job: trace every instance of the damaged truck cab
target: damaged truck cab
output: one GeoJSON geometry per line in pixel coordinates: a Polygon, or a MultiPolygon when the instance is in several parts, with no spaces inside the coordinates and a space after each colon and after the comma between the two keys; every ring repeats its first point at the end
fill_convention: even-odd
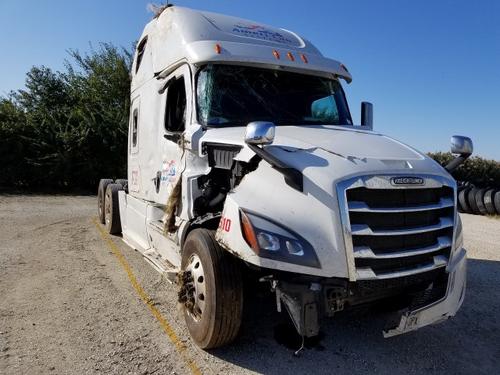
{"type": "Polygon", "coordinates": [[[139,251],[159,271],[179,286],[179,298],[192,339],[203,349],[229,344],[239,332],[243,305],[243,271],[268,284],[276,296],[278,311],[285,307],[301,337],[318,335],[321,320],[356,305],[386,301],[394,305],[399,320],[384,331],[384,336],[396,335],[447,319],[455,314],[464,300],[466,273],[466,252],[463,247],[461,222],[456,209],[457,185],[448,172],[472,153],[472,142],[467,137],[452,137],[452,151],[461,156],[445,169],[425,155],[393,139],[372,130],[372,104],[363,102],[361,126],[353,124],[341,81],[351,82],[351,76],[345,65],[323,56],[310,42],[292,32],[233,17],[168,6],[147,25],[138,44],[132,69],[131,103],[128,146],[128,180],[101,180],[99,187],[99,216],[111,233],[122,233],[125,242],[139,251]]]}

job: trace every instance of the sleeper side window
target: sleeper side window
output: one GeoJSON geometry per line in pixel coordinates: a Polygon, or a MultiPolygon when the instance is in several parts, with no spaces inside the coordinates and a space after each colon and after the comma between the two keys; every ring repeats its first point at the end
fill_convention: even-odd
{"type": "Polygon", "coordinates": [[[165,127],[168,132],[182,132],[185,130],[186,112],[186,94],[184,77],[181,76],[168,85],[167,94],[165,116],[165,127]]]}
{"type": "Polygon", "coordinates": [[[132,120],[131,143],[131,152],[133,153],[137,151],[138,139],[138,123],[139,119],[138,117],[139,115],[138,110],[137,108],[133,110],[132,120]]]}
{"type": "Polygon", "coordinates": [[[147,37],[145,37],[139,44],[137,48],[137,55],[136,62],[135,73],[137,73],[141,64],[145,50],[147,42],[147,37]]]}

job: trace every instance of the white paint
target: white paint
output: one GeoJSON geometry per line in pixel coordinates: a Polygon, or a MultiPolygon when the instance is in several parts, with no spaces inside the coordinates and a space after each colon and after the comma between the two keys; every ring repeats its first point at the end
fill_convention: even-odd
{"type": "MultiPolygon", "coordinates": [[[[180,266],[180,251],[187,223],[194,218],[193,203],[200,193],[197,184],[197,177],[210,173],[207,157],[203,153],[203,144],[207,142],[223,143],[243,146],[236,160],[248,162],[255,154],[244,143],[245,127],[224,128],[204,130],[197,122],[195,110],[194,75],[199,65],[208,62],[247,64],[275,69],[281,66],[295,71],[329,77],[333,75],[351,81],[351,76],[339,62],[325,57],[308,41],[292,32],[241,19],[172,6],[146,26],[140,40],[148,38],[140,69],[136,72],[136,60],[132,69],[132,111],[139,110],[137,146],[131,145],[133,133],[129,130],[128,167],[129,195],[119,194],[124,240],[142,252],[153,251],[176,267],[180,266]],[[184,146],[165,138],[165,105],[169,90],[165,85],[172,77],[184,77],[186,84],[186,128],[183,134],[184,146]],[[170,237],[158,231],[158,224],[174,185],[180,178],[182,188],[181,205],[177,220],[181,229],[170,237]],[[286,60],[286,52],[294,53],[295,61],[286,60]],[[161,178],[158,192],[154,181],[158,173],[161,178]],[[307,56],[307,64],[300,59],[301,52],[307,56]],[[280,61],[274,57],[273,50],[280,52],[280,61]],[[215,44],[221,45],[221,53],[216,53],[215,44]]],[[[244,177],[240,185],[226,197],[223,216],[231,221],[231,226],[217,232],[217,238],[225,248],[249,263],[267,268],[318,276],[348,278],[354,281],[352,254],[347,254],[343,234],[336,185],[347,178],[368,175],[424,174],[449,178],[448,173],[430,158],[412,148],[384,135],[355,126],[281,126],[276,129],[275,142],[266,149],[288,165],[303,173],[305,189],[301,193],[287,185],[281,174],[262,161],[257,169],[244,177]],[[319,269],[262,258],[255,254],[243,238],[240,227],[240,207],[270,218],[299,234],[313,246],[321,264],[319,269]]],[[[455,264],[452,272],[454,284],[443,302],[418,312],[413,323],[403,322],[395,334],[420,327],[455,314],[463,299],[461,290],[465,284],[465,257],[455,264]]],[[[134,122],[131,114],[130,130],[134,122]]]]}
{"type": "MultiPolygon", "coordinates": [[[[176,64],[183,61],[194,65],[218,61],[266,65],[270,67],[285,66],[292,69],[308,71],[315,74],[330,75],[337,75],[349,81],[353,78],[340,62],[324,57],[315,46],[305,39],[292,32],[256,22],[214,13],[197,11],[181,7],[175,6],[166,9],[158,18],[151,21],[147,24],[140,39],[148,38],[146,48],[138,74],[133,76],[132,91],[136,90],[156,73],[167,71],[176,64]],[[266,39],[255,35],[251,30],[247,33],[232,30],[244,30],[236,26],[253,27],[261,33],[266,32],[270,35],[282,35],[279,37],[266,39]],[[295,61],[290,61],[285,57],[288,52],[294,53],[295,61]],[[220,45],[222,49],[220,55],[216,52],[215,47],[216,43],[220,45]],[[280,54],[280,60],[276,59],[273,54],[274,49],[280,54]],[[308,63],[304,63],[301,59],[300,54],[306,55],[308,63]]],[[[136,67],[134,61],[133,72],[136,67]]]]}

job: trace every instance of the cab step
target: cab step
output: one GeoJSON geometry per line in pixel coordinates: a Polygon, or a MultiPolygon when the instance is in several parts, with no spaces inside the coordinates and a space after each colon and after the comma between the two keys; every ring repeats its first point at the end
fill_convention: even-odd
{"type": "Polygon", "coordinates": [[[161,274],[172,284],[176,283],[177,276],[180,270],[163,258],[161,256],[155,249],[151,248],[143,253],[144,258],[161,274]]]}

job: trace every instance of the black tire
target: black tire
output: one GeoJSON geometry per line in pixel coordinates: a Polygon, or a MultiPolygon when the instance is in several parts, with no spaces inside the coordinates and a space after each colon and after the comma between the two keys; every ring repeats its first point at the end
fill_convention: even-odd
{"type": "Polygon", "coordinates": [[[105,216],[104,212],[105,196],[106,188],[110,183],[114,183],[112,179],[102,179],[99,181],[97,197],[98,203],[98,217],[101,224],[105,224],[105,216]]]}
{"type": "Polygon", "coordinates": [[[467,201],[469,205],[470,210],[472,214],[476,214],[476,215],[480,214],[479,209],[477,206],[476,200],[475,198],[476,194],[479,189],[475,187],[474,187],[470,189],[467,195],[467,201]]]}
{"type": "Polygon", "coordinates": [[[125,190],[126,191],[128,187],[128,183],[127,179],[116,179],[115,182],[116,184],[120,184],[122,186],[123,190],[125,190]]]}
{"type": "MultiPolygon", "coordinates": [[[[195,273],[196,263],[201,263],[203,278],[202,278],[204,294],[202,298],[204,311],[198,308],[199,315],[195,315],[196,302],[190,309],[187,303],[183,305],[184,315],[187,327],[195,343],[202,349],[209,349],[223,346],[228,344],[236,338],[241,324],[243,305],[243,287],[241,271],[235,258],[222,249],[216,241],[213,232],[199,227],[190,232],[183,247],[182,260],[183,280],[192,275],[190,271],[185,271],[191,267],[195,273]]],[[[184,283],[179,294],[181,303],[183,293],[189,293],[189,284],[184,283]]],[[[193,286],[190,294],[196,294],[198,289],[193,286]]]]}
{"type": "Polygon", "coordinates": [[[496,210],[494,204],[494,197],[496,190],[494,189],[490,189],[485,192],[484,197],[484,205],[486,209],[488,214],[492,215],[496,215],[496,210]]]}
{"type": "Polygon", "coordinates": [[[121,222],[120,218],[119,205],[118,192],[123,189],[121,185],[113,183],[107,185],[105,197],[105,204],[104,208],[105,214],[105,222],[106,230],[111,234],[115,235],[121,233],[121,222]]]}
{"type": "Polygon", "coordinates": [[[481,188],[482,189],[478,189],[475,196],[476,204],[481,215],[486,215],[487,213],[486,206],[485,208],[484,201],[484,196],[487,189],[481,188]]]}
{"type": "Polygon", "coordinates": [[[461,212],[468,213],[472,212],[471,211],[469,204],[468,205],[467,194],[469,193],[470,187],[466,187],[465,189],[461,190],[459,194],[458,195],[459,208],[461,212]]]}
{"type": "Polygon", "coordinates": [[[500,191],[497,191],[494,196],[494,200],[493,198],[495,208],[498,215],[500,215],[500,191]]]}

